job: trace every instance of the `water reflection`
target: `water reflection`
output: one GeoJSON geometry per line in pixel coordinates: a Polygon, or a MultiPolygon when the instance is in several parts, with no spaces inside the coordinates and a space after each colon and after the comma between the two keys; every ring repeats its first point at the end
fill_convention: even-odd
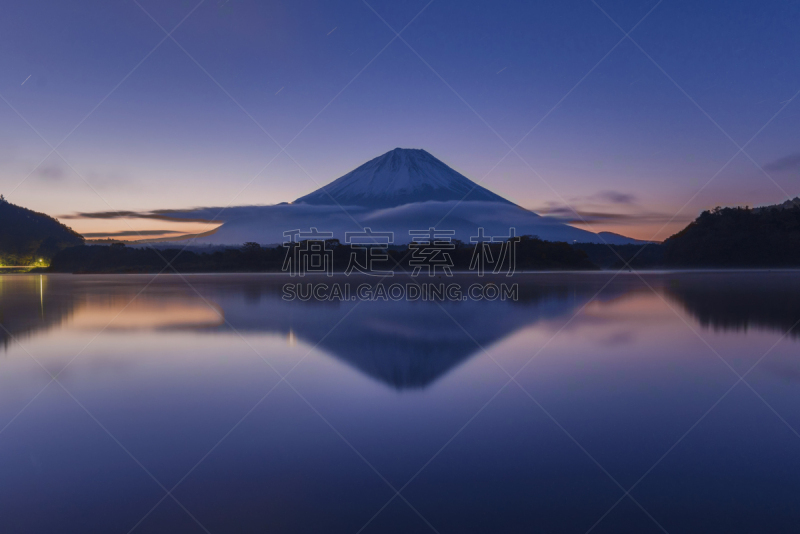
{"type": "Polygon", "coordinates": [[[41,275],[33,276],[0,276],[0,323],[4,328],[0,330],[0,343],[6,351],[13,338],[21,339],[62,325],[77,330],[175,330],[191,328],[207,328],[221,325],[224,321],[222,310],[197,296],[164,295],[160,296],[151,294],[132,300],[136,292],[126,291],[111,293],[101,293],[92,285],[87,287],[55,277],[41,275]]]}
{"type": "Polygon", "coordinates": [[[20,338],[25,338],[36,332],[60,325],[64,318],[71,314],[76,304],[75,297],[61,298],[54,298],[52,289],[50,285],[51,277],[42,275],[0,275],[0,323],[5,328],[0,328],[0,344],[6,351],[13,337],[20,338]],[[47,306],[44,305],[47,297],[47,306]]]}
{"type": "MultiPolygon", "coordinates": [[[[81,330],[137,331],[190,329],[211,334],[229,326],[242,333],[269,333],[285,337],[287,344],[318,348],[376,380],[399,390],[425,388],[477,353],[540,321],[569,317],[595,296],[601,302],[653,294],[635,276],[619,276],[606,286],[612,274],[572,275],[547,274],[519,276],[520,298],[519,302],[462,302],[437,304],[430,302],[351,302],[283,301],[281,295],[282,277],[250,275],[190,276],[191,288],[178,277],[116,276],[1,276],[0,283],[0,341],[7,350],[11,336],[24,337],[60,326],[81,330]]],[[[648,275],[649,285],[679,304],[705,329],[742,331],[764,329],[785,333],[800,319],[800,278],[794,273],[679,273],[648,275]]],[[[619,346],[630,341],[630,332],[610,333],[602,343],[619,346]]],[[[639,299],[641,309],[635,315],[644,316],[654,300],[639,299]]],[[[799,328],[790,334],[797,340],[799,328]]],[[[591,317],[591,307],[584,315],[591,317]]]]}
{"type": "Polygon", "coordinates": [[[800,277],[791,272],[763,272],[750,274],[734,273],[685,273],[678,277],[672,277],[664,287],[665,294],[683,306],[704,328],[725,331],[746,331],[750,329],[765,329],[783,334],[791,330],[789,335],[795,338],[800,337],[800,329],[794,328],[800,317],[800,277]]]}
{"type": "MultiPolygon", "coordinates": [[[[2,322],[27,350],[8,344],[0,364],[0,532],[129,532],[164,495],[141,465],[169,489],[182,480],[173,495],[211,532],[356,532],[374,515],[377,519],[363,532],[417,532],[427,528],[399,498],[379,512],[393,494],[375,471],[393,484],[439,532],[587,532],[623,494],[595,462],[627,488],[645,475],[634,496],[669,532],[794,532],[800,521],[797,503],[798,441],[782,419],[799,429],[797,336],[775,343],[799,316],[799,273],[652,273],[645,276],[658,295],[633,274],[532,274],[519,277],[521,301],[448,303],[404,302],[327,303],[281,301],[282,277],[254,275],[194,275],[190,287],[177,277],[121,276],[3,276],[0,280],[2,322]],[[721,400],[738,378],[683,322],[703,327],[705,340],[741,373],[759,360],[748,381],[776,412],[742,383],[721,400]],[[512,372],[548,413],[512,384],[495,362],[512,372]],[[63,390],[27,355],[28,351],[59,377],[63,390]],[[492,353],[485,358],[470,336],[492,353]],[[293,368],[289,384],[277,375],[293,368]],[[270,366],[250,349],[255,346],[270,366]]],[[[185,512],[167,498],[133,532],[192,532],[198,529],[185,512]]],[[[594,530],[598,532],[644,532],[657,530],[639,508],[624,500],[594,530]]]]}
{"type": "Polygon", "coordinates": [[[224,313],[220,308],[199,298],[172,298],[156,299],[149,297],[132,300],[130,295],[107,298],[89,296],[72,310],[69,320],[70,327],[76,329],[97,330],[105,328],[109,330],[175,330],[209,328],[224,324],[224,313]]]}

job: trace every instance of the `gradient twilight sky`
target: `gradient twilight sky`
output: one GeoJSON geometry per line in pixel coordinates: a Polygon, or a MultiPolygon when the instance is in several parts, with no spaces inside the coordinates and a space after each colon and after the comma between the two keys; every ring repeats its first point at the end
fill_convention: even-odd
{"type": "MultiPolygon", "coordinates": [[[[560,214],[570,205],[594,222],[591,230],[609,230],[644,239],[665,239],[709,206],[777,203],[800,194],[800,56],[800,2],[656,0],[568,0],[553,2],[422,0],[304,0],[282,1],[226,0],[112,0],[72,2],[7,1],[0,22],[0,130],[0,190],[11,202],[56,216],[92,211],[173,209],[292,201],[394,147],[424,148],[471,179],[526,208],[560,214]]],[[[130,230],[118,220],[72,219],[65,221],[80,232],[130,230]]],[[[163,229],[161,221],[139,221],[136,229],[163,229]]]]}

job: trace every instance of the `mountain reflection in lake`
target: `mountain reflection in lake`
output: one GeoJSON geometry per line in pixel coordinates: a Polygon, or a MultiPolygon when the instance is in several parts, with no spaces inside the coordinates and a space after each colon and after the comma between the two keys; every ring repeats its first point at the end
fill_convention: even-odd
{"type": "Polygon", "coordinates": [[[603,273],[519,275],[519,302],[288,302],[281,299],[282,275],[207,275],[173,276],[0,275],[0,524],[0,531],[161,532],[359,532],[471,532],[556,531],[595,532],[794,532],[800,516],[795,505],[800,492],[800,412],[800,364],[796,323],[800,318],[800,272],[658,273],[644,275],[603,273]]]}

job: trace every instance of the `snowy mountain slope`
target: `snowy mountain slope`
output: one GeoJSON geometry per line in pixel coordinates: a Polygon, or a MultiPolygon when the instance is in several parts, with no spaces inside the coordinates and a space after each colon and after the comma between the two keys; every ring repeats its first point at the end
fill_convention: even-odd
{"type": "Polygon", "coordinates": [[[338,203],[342,205],[375,208],[393,207],[415,202],[434,201],[466,200],[511,203],[505,199],[480,186],[454,170],[424,150],[396,148],[362,165],[327,185],[298,199],[294,202],[315,205],[329,205],[338,203]]]}
{"type": "Polygon", "coordinates": [[[269,246],[285,242],[284,232],[299,229],[305,231],[315,227],[321,232],[330,232],[344,244],[346,232],[357,232],[367,227],[376,232],[394,232],[394,244],[407,244],[410,240],[409,230],[424,230],[433,227],[439,230],[455,230],[454,238],[468,243],[481,227],[487,236],[508,236],[512,226],[517,236],[534,234],[544,240],[569,242],[602,243],[606,237],[616,243],[635,241],[615,234],[600,235],[570,226],[550,217],[544,217],[510,202],[473,182],[423,150],[398,148],[368,162],[324,187],[289,204],[285,203],[269,206],[242,206],[223,209],[211,208],[174,212],[167,214],[179,218],[219,219],[225,222],[212,234],[198,239],[197,243],[217,245],[235,245],[250,241],[269,246]]]}

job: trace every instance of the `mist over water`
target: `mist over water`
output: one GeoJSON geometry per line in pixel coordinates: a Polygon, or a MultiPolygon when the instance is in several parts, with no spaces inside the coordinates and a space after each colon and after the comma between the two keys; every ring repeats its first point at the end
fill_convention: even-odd
{"type": "Polygon", "coordinates": [[[660,531],[655,521],[669,532],[792,532],[800,520],[796,505],[800,487],[800,440],[787,425],[800,429],[800,362],[796,324],[800,317],[800,272],[766,272],[618,274],[608,272],[517,275],[519,301],[409,302],[285,302],[280,288],[289,278],[278,275],[98,276],[48,275],[2,275],[0,284],[0,532],[197,532],[252,532],[414,532],[434,528],[440,532],[587,532],[641,532],[660,531]]]}

